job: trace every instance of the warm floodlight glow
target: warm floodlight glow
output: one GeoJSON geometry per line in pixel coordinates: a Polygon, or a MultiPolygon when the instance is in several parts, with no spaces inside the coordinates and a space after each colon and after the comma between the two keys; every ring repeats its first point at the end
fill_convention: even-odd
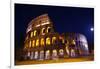
{"type": "Polygon", "coordinates": [[[35,26],[38,27],[42,25],[42,26],[47,24],[51,24],[48,22],[44,23],[40,24],[35,26]]]}

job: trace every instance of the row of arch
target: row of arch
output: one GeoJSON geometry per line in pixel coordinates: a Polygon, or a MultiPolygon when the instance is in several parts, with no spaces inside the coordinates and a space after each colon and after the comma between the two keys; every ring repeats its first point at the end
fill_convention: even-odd
{"type": "MultiPolygon", "coordinates": [[[[43,36],[46,32],[47,33],[51,32],[51,27],[47,27],[47,29],[43,28],[41,29],[41,33],[43,36]]],[[[33,32],[32,30],[30,37],[31,35],[31,39],[33,36],[37,36],[38,32],[39,31],[35,30],[33,32]]]]}
{"type": "Polygon", "coordinates": [[[59,50],[58,52],[56,49],[52,50],[52,53],[50,53],[51,51],[50,50],[44,51],[42,49],[40,52],[39,51],[35,51],[35,52],[29,52],[27,54],[26,57],[28,57],[29,59],[39,59],[39,60],[43,60],[43,59],[58,59],[58,58],[64,58],[64,57],[66,55],[68,58],[70,54],[71,57],[76,57],[78,55],[76,54],[74,49],[71,49],[71,52],[69,53],[69,50],[67,48],[66,51],[64,52],[64,50],[62,49],[59,50]],[[66,52],[66,53],[65,53],[66,52]]]}
{"type": "Polygon", "coordinates": [[[54,35],[54,37],[52,37],[52,39],[49,37],[45,38],[47,39],[43,38],[34,40],[30,40],[28,43],[30,44],[27,45],[26,43],[26,47],[33,47],[37,46],[35,47],[40,46],[48,45],[55,44],[57,39],[54,35]]]}

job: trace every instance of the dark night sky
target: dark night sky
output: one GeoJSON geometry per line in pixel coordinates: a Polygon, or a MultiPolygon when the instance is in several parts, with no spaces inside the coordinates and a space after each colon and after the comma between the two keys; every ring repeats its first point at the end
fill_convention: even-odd
{"type": "MultiPolygon", "coordinates": [[[[48,13],[48,14],[50,18],[53,22],[55,29],[55,31],[60,33],[73,32],[80,33],[84,34],[87,38],[89,44],[95,44],[93,43],[94,41],[94,32],[91,32],[90,29],[92,27],[94,27],[94,9],[92,8],[72,7],[64,7],[48,6],[35,5],[21,4],[15,4],[15,47],[18,48],[23,47],[23,44],[25,36],[27,26],[30,21],[34,18],[42,14],[48,13]]],[[[93,46],[88,46],[91,48],[93,48],[93,46]]]]}

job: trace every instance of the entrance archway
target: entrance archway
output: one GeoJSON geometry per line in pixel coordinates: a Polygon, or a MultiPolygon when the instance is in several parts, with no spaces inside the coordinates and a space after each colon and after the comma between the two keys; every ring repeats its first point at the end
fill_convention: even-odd
{"type": "Polygon", "coordinates": [[[43,60],[44,58],[44,51],[40,51],[40,60],[43,60]]]}
{"type": "Polygon", "coordinates": [[[74,49],[71,49],[71,57],[75,57],[76,56],[75,51],[74,49]]]}
{"type": "Polygon", "coordinates": [[[33,54],[35,53],[31,52],[30,58],[31,60],[35,57],[32,57],[35,55],[33,54]]]}
{"type": "Polygon", "coordinates": [[[64,57],[64,50],[62,49],[59,50],[59,55],[61,58],[64,57]]]}
{"type": "Polygon", "coordinates": [[[47,50],[45,54],[45,59],[50,59],[50,50],[47,50]]]}
{"type": "Polygon", "coordinates": [[[52,59],[56,60],[58,58],[57,51],[58,50],[53,50],[52,53],[52,59]]]}
{"type": "Polygon", "coordinates": [[[38,51],[35,51],[34,58],[34,59],[38,59],[38,51]]]}

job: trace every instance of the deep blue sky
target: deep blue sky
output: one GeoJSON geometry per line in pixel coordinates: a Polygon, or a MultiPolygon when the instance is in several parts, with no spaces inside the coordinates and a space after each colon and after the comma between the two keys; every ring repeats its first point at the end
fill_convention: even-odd
{"type": "MultiPolygon", "coordinates": [[[[51,6],[45,6],[37,5],[19,4],[15,4],[15,44],[16,48],[19,47],[23,47],[23,44],[25,36],[27,26],[30,21],[34,18],[42,14],[48,13],[49,16],[53,22],[55,29],[56,32],[62,33],[73,32],[80,33],[84,34],[87,38],[89,44],[93,43],[94,41],[94,32],[91,32],[90,29],[92,27],[94,27],[94,10],[93,8],[89,8],[75,7],[67,7],[51,6]]],[[[88,46],[91,48],[94,48],[90,46],[88,46]]]]}

